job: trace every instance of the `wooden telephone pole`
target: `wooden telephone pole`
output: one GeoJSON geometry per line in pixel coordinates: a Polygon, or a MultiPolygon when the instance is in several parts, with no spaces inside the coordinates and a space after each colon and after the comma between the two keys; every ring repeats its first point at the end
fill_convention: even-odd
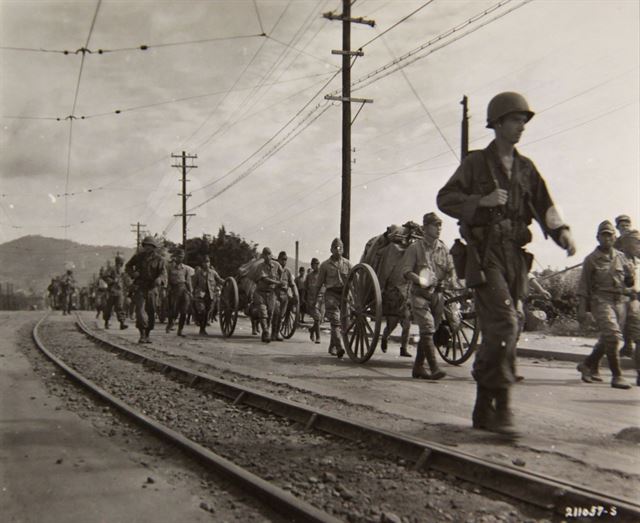
{"type": "Polygon", "coordinates": [[[131,227],[135,228],[130,231],[136,234],[136,251],[137,253],[140,249],[141,235],[141,229],[142,227],[146,227],[146,225],[139,222],[135,223],[137,224],[131,224],[131,227]]]}
{"type": "Polygon", "coordinates": [[[351,102],[364,104],[374,102],[370,99],[351,98],[351,56],[364,56],[362,50],[351,51],[351,23],[367,24],[374,28],[375,21],[351,17],[351,0],[343,0],[343,13],[337,16],[332,13],[324,13],[322,17],[332,20],[341,20],[343,25],[343,50],[332,50],[332,54],[342,55],[342,97],[326,95],[325,99],[342,102],[342,192],[340,236],[344,245],[344,256],[349,258],[350,246],[351,161],[351,127],[353,123],[351,116],[351,102]]]}
{"type": "Polygon", "coordinates": [[[183,150],[181,155],[171,155],[172,158],[181,158],[182,160],[181,164],[177,165],[172,165],[172,167],[182,169],[182,176],[181,180],[182,184],[182,193],[177,193],[182,199],[182,211],[180,214],[176,214],[173,216],[182,216],[182,242],[183,248],[186,252],[187,228],[187,217],[191,216],[195,216],[195,214],[188,214],[186,206],[187,198],[191,196],[191,194],[187,192],[186,185],[188,181],[186,177],[188,168],[197,168],[196,165],[187,166],[187,159],[197,159],[197,155],[188,155],[183,150]]]}

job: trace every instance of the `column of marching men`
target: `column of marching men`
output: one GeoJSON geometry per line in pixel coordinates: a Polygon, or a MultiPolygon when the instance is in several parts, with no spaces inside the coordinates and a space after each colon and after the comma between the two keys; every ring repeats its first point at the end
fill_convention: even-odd
{"type": "MultiPolygon", "coordinates": [[[[496,94],[487,107],[487,126],[496,136],[484,150],[471,151],[436,196],[437,207],[458,222],[461,237],[450,251],[440,239],[442,220],[432,209],[424,214],[421,226],[413,221],[388,227],[386,232],[368,241],[360,261],[373,267],[381,287],[383,314],[387,322],[381,338],[381,350],[386,353],[390,335],[397,326],[401,326],[400,356],[411,357],[408,346],[411,322],[418,326],[419,335],[411,375],[417,379],[438,380],[447,376],[436,362],[434,338],[444,317],[453,325],[460,321],[454,305],[445,303],[444,290],[472,289],[481,337],[471,373],[477,385],[471,425],[475,428],[516,436],[511,407],[511,386],[523,378],[516,373],[516,346],[524,324],[523,302],[528,297],[533,256],[524,249],[532,238],[529,227],[535,219],[544,233],[571,256],[576,249],[570,229],[561,216],[542,177],[531,160],[521,155],[515,147],[534,113],[523,96],[513,92],[496,94]]],[[[584,382],[601,381],[599,362],[606,355],[613,389],[630,389],[620,370],[619,355],[633,357],[640,384],[640,308],[639,303],[640,235],[626,214],[615,218],[618,236],[612,222],[602,221],[596,231],[597,248],[584,260],[579,287],[579,321],[594,321],[600,335],[592,353],[577,367],[584,382]]],[[[165,288],[169,310],[166,330],[170,333],[177,318],[179,337],[192,313],[202,335],[207,335],[206,326],[215,312],[223,281],[205,255],[197,268],[184,265],[184,251],[176,250],[169,264],[162,257],[157,239],[149,236],[142,241],[142,249],[123,266],[122,257],[116,257],[114,267],[102,270],[90,293],[98,315],[102,311],[106,329],[114,310],[121,328],[126,328],[127,309],[134,308],[140,343],[149,343],[157,313],[159,290],[165,288]]],[[[313,257],[310,270],[301,269],[295,279],[287,267],[287,254],[283,251],[275,259],[269,246],[263,249],[259,258],[241,267],[239,274],[246,298],[245,309],[252,321],[252,332],[264,342],[281,341],[280,328],[291,295],[300,300],[301,320],[305,313],[313,322],[308,328],[311,342],[321,343],[320,325],[326,317],[330,326],[328,353],[341,359],[345,353],[340,307],[343,291],[353,264],[343,256],[343,242],[337,237],[330,243],[330,255],[323,263],[313,257]]],[[[67,271],[61,289],[73,278],[72,271],[67,271]]],[[[548,292],[533,280],[538,291],[548,292]]]]}

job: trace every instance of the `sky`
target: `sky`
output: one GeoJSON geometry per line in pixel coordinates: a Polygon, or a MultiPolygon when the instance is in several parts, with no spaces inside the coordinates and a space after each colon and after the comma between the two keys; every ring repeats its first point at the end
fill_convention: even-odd
{"type": "MultiPolygon", "coordinates": [[[[188,174],[189,237],[215,233],[221,225],[259,245],[293,254],[298,240],[301,261],[329,256],[329,244],[340,232],[341,150],[341,107],[323,97],[341,94],[341,57],[330,53],[342,47],[342,23],[324,18],[322,13],[342,13],[340,0],[112,1],[0,0],[0,244],[32,233],[95,245],[136,245],[131,225],[140,222],[147,231],[181,242],[180,169],[173,167],[182,151],[194,156],[188,174]]],[[[528,249],[536,255],[535,269],[577,264],[594,248],[597,223],[624,213],[640,221],[640,41],[640,3],[636,0],[355,0],[351,15],[375,21],[375,26],[352,24],[352,48],[365,52],[351,65],[352,96],[374,100],[363,106],[352,124],[351,256],[357,262],[367,240],[393,224],[421,220],[423,214],[436,210],[435,195],[460,163],[461,97],[469,96],[470,148],[483,149],[494,136],[485,126],[487,102],[500,91],[522,92],[535,112],[517,149],[535,162],[572,231],[579,251],[571,260],[533,224],[534,240],[528,249]]],[[[456,221],[445,216],[442,238],[449,245],[457,236],[456,221]]]]}

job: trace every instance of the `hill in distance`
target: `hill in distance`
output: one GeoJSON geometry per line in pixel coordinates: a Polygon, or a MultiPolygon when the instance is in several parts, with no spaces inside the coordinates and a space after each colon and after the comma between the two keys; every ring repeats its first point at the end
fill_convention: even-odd
{"type": "Polygon", "coordinates": [[[134,248],[118,246],[96,246],[80,244],[72,241],[45,237],[38,235],[28,235],[0,245],[0,283],[4,289],[7,282],[13,283],[14,291],[22,290],[27,293],[34,293],[41,294],[45,292],[52,278],[65,273],[65,264],[70,261],[75,265],[74,274],[79,285],[86,285],[91,281],[93,274],[97,274],[100,268],[108,261],[112,264],[116,253],[120,252],[127,261],[136,252],[134,248]]]}

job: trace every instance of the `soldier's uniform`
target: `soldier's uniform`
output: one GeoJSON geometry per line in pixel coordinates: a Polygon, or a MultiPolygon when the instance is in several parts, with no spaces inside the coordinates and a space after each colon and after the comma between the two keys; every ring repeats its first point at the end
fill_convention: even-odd
{"type": "Polygon", "coordinates": [[[76,286],[75,278],[74,278],[72,270],[67,270],[61,281],[62,297],[62,301],[63,315],[67,315],[71,313],[73,295],[75,294],[76,286]]]}
{"type": "Polygon", "coordinates": [[[174,259],[170,262],[167,271],[169,310],[169,316],[166,331],[170,332],[176,318],[178,318],[178,325],[177,336],[183,336],[183,330],[188,312],[191,305],[192,287],[190,272],[189,268],[181,262],[183,258],[179,257],[174,259]]]}
{"type": "Polygon", "coordinates": [[[294,284],[294,279],[290,271],[286,266],[287,256],[286,252],[283,251],[278,254],[278,262],[281,268],[280,275],[280,282],[275,289],[276,302],[272,322],[271,341],[283,341],[280,331],[281,323],[286,313],[289,303],[289,289],[293,288],[294,284]]]}
{"type": "Polygon", "coordinates": [[[304,324],[304,318],[306,311],[305,282],[306,280],[305,275],[305,271],[302,266],[299,271],[299,275],[294,279],[294,282],[298,291],[300,322],[304,324]]]}
{"type": "Polygon", "coordinates": [[[149,336],[155,325],[155,318],[158,298],[157,289],[166,278],[166,266],[165,261],[157,251],[158,245],[154,237],[148,236],[143,239],[142,244],[144,250],[135,254],[127,263],[125,267],[126,273],[134,279],[135,291],[135,304],[136,326],[140,333],[139,343],[151,343],[149,336]]]}
{"type": "Polygon", "coordinates": [[[95,284],[95,300],[96,318],[100,317],[100,313],[104,311],[106,304],[108,296],[108,285],[104,278],[105,270],[102,266],[99,271],[99,275],[97,280],[95,284]]]}
{"type": "MultiPolygon", "coordinates": [[[[386,318],[386,325],[381,338],[381,350],[386,353],[388,339],[399,322],[402,328],[400,356],[411,357],[407,350],[408,341],[411,322],[411,314],[409,302],[409,282],[405,279],[402,264],[402,260],[406,250],[404,244],[393,241],[381,250],[377,273],[382,294],[382,304],[383,314],[386,318]]],[[[406,231],[400,226],[391,226],[389,232],[390,237],[397,240],[403,237],[406,231]]]]}
{"type": "Polygon", "coordinates": [[[194,308],[197,315],[197,319],[200,329],[200,334],[206,335],[206,328],[212,304],[216,296],[216,289],[218,285],[222,285],[224,281],[215,270],[215,269],[207,264],[207,267],[201,267],[196,273],[193,278],[194,308]]]}
{"type": "Polygon", "coordinates": [[[108,286],[106,302],[103,312],[103,316],[105,329],[108,329],[112,311],[115,311],[121,330],[128,328],[125,321],[126,317],[124,306],[124,302],[126,291],[126,274],[123,269],[123,264],[124,260],[121,256],[117,256],[115,260],[115,266],[108,269],[104,275],[104,279],[108,286]]]}
{"type": "MultiPolygon", "coordinates": [[[[593,381],[593,370],[597,369],[598,360],[606,353],[612,376],[612,387],[623,389],[631,388],[621,376],[618,349],[623,339],[623,332],[629,305],[629,289],[633,284],[634,267],[623,253],[611,247],[601,245],[584,259],[578,292],[581,302],[581,312],[591,312],[600,333],[598,341],[592,352],[578,367],[584,382],[593,381]]],[[[604,234],[615,235],[615,229],[608,220],[598,226],[598,240],[604,234]]]]}
{"type": "Polygon", "coordinates": [[[319,277],[319,260],[316,258],[312,258],[311,263],[312,269],[307,274],[305,281],[305,291],[304,293],[307,313],[311,316],[313,323],[309,330],[311,340],[318,344],[320,343],[320,324],[322,323],[321,308],[318,297],[320,289],[318,285],[319,277]]]}
{"type": "Polygon", "coordinates": [[[343,340],[343,336],[341,323],[340,310],[342,291],[352,268],[350,261],[342,256],[343,245],[340,239],[336,238],[331,244],[332,256],[320,264],[318,282],[317,284],[319,289],[325,286],[324,298],[325,302],[326,314],[331,326],[331,339],[329,348],[329,352],[341,359],[345,352],[343,340]],[[335,249],[339,249],[339,254],[334,254],[335,249]]]}
{"type": "Polygon", "coordinates": [[[252,307],[252,316],[259,321],[262,331],[261,340],[267,343],[271,341],[271,335],[269,329],[273,316],[276,305],[276,299],[275,290],[276,286],[281,280],[281,266],[276,262],[271,259],[272,251],[266,246],[262,252],[263,259],[253,270],[251,276],[257,284],[253,294],[252,307]]]}
{"type": "Polygon", "coordinates": [[[485,280],[473,281],[478,274],[466,274],[467,285],[476,284],[475,301],[482,337],[474,364],[473,375],[478,385],[473,421],[473,426],[513,434],[509,394],[510,386],[514,383],[515,351],[520,329],[521,300],[527,293],[527,277],[533,257],[523,249],[532,238],[529,226],[534,218],[538,221],[544,232],[571,254],[575,251],[572,238],[553,202],[544,181],[531,160],[519,154],[513,145],[518,142],[525,125],[534,115],[524,98],[517,93],[507,92],[495,96],[489,104],[487,112],[487,127],[496,130],[496,139],[484,150],[470,152],[437,195],[437,206],[445,213],[459,220],[462,235],[468,242],[466,267],[468,271],[478,262],[485,280]],[[511,146],[508,158],[501,159],[498,148],[498,139],[503,147],[511,146]]]}
{"type": "MultiPolygon", "coordinates": [[[[444,315],[444,302],[440,288],[444,282],[452,281],[454,277],[454,271],[453,262],[446,246],[437,237],[431,240],[423,237],[407,247],[401,263],[401,271],[406,277],[410,272],[424,279],[423,285],[418,285],[414,282],[410,287],[410,298],[412,318],[419,328],[420,338],[417,349],[412,375],[416,378],[439,379],[444,377],[445,373],[439,369],[436,358],[433,337],[444,315]],[[430,375],[424,371],[425,358],[430,368],[430,375]]],[[[441,224],[440,218],[434,213],[427,213],[423,219],[423,228],[433,224],[441,224]]]]}

